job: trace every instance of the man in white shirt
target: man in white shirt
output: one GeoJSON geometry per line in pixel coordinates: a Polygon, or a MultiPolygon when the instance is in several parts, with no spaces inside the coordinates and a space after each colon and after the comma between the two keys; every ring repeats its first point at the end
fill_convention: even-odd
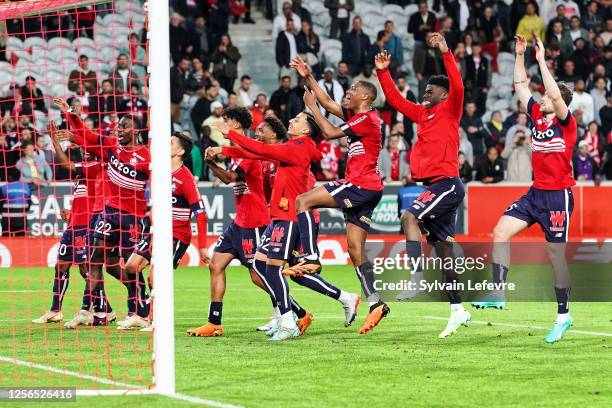
{"type": "Polygon", "coordinates": [[[301,27],[301,20],[299,16],[292,11],[292,7],[290,2],[285,1],[282,6],[282,13],[280,13],[275,17],[273,21],[272,40],[276,41],[280,33],[286,30],[287,25],[287,21],[293,20],[294,24],[293,32],[295,33],[295,27],[301,27]]]}
{"type": "Polygon", "coordinates": [[[294,32],[295,25],[293,20],[287,20],[286,29],[280,33],[276,41],[276,61],[280,70],[279,77],[290,76],[293,81],[297,82],[297,78],[295,70],[291,69],[289,65],[293,59],[297,57],[297,44],[294,32]]]}
{"type": "MultiPolygon", "coordinates": [[[[327,67],[324,71],[324,75],[322,79],[318,81],[319,86],[326,91],[330,98],[334,100],[337,104],[342,104],[342,100],[345,93],[341,85],[334,77],[335,72],[333,68],[327,67]]],[[[322,107],[320,109],[323,115],[325,115],[328,120],[335,125],[338,126],[342,125],[345,121],[331,114],[322,107]]]]}
{"type": "Polygon", "coordinates": [[[578,79],[575,84],[575,87],[573,96],[572,101],[568,108],[572,112],[582,111],[582,115],[581,119],[578,124],[584,126],[588,125],[594,118],[594,104],[593,99],[591,95],[585,92],[585,83],[583,79],[578,79]]]}
{"type": "Polygon", "coordinates": [[[250,108],[254,104],[254,99],[252,85],[252,78],[248,75],[243,75],[240,80],[240,84],[235,93],[237,94],[238,98],[238,106],[250,108]]]}

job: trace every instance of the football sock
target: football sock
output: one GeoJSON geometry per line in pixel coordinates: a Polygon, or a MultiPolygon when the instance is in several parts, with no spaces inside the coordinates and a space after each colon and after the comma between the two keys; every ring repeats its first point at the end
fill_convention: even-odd
{"type": "Polygon", "coordinates": [[[315,229],[316,225],[312,211],[308,211],[297,214],[298,225],[300,232],[300,242],[307,259],[318,259],[316,237],[315,229]]]}
{"type": "Polygon", "coordinates": [[[58,312],[61,310],[62,301],[68,287],[69,283],[69,271],[61,272],[60,271],[59,265],[56,265],[55,272],[55,277],[53,285],[53,294],[51,307],[49,311],[58,312]]]}
{"type": "Polygon", "coordinates": [[[508,274],[509,268],[501,264],[495,263],[493,263],[492,267],[493,283],[498,284],[505,282],[506,282],[508,274]]]}
{"type": "Polygon", "coordinates": [[[406,240],[406,255],[409,257],[412,268],[412,273],[411,282],[420,282],[423,278],[423,264],[421,259],[422,255],[422,243],[419,241],[412,241],[406,240]]]}
{"type": "Polygon", "coordinates": [[[351,294],[342,290],[340,290],[340,294],[338,298],[338,300],[342,303],[346,304],[348,302],[352,299],[351,294]]]}
{"type": "Polygon", "coordinates": [[[373,267],[372,263],[368,261],[359,266],[355,268],[356,272],[361,284],[362,290],[367,300],[371,305],[375,304],[380,301],[380,297],[374,288],[374,278],[373,267]]]}
{"type": "MultiPolygon", "coordinates": [[[[461,297],[460,291],[455,289],[447,289],[446,293],[451,304],[452,305],[456,304],[460,304],[462,302],[461,297]]],[[[455,288],[458,284],[458,280],[456,276],[452,278],[448,277],[445,272],[445,274],[444,278],[445,284],[452,283],[455,288]]]]}
{"type": "Polygon", "coordinates": [[[306,310],[304,309],[291,297],[290,299],[291,303],[291,310],[295,313],[298,318],[299,319],[303,318],[306,314],[306,310]]]}
{"type": "Polygon", "coordinates": [[[282,315],[291,310],[291,303],[290,301],[288,284],[281,273],[282,266],[267,264],[266,267],[265,277],[273,292],[279,309],[282,315]]]}
{"type": "Polygon", "coordinates": [[[567,314],[569,311],[569,300],[570,288],[561,288],[555,287],[555,291],[558,309],[558,315],[567,314]]]}
{"type": "Polygon", "coordinates": [[[300,285],[308,288],[314,291],[337,300],[339,299],[341,290],[336,287],[327,281],[317,274],[306,274],[302,276],[291,276],[291,280],[292,280],[300,285]]]}
{"type": "Polygon", "coordinates": [[[146,290],[146,280],[142,272],[137,273],[137,281],[135,282],[137,287],[137,313],[140,317],[147,318],[149,317],[150,307],[149,299],[146,290]]]}
{"type": "Polygon", "coordinates": [[[88,282],[85,282],[85,287],[83,291],[83,295],[82,302],[81,310],[85,310],[89,311],[91,308],[91,293],[88,286],[88,282]]]}
{"type": "Polygon", "coordinates": [[[293,316],[293,314],[290,309],[289,311],[281,315],[281,326],[285,328],[291,329],[297,326],[293,316]]]}
{"type": "Polygon", "coordinates": [[[462,312],[465,310],[462,304],[463,303],[452,304],[452,303],[450,304],[451,314],[462,312]]]}
{"type": "Polygon", "coordinates": [[[93,305],[94,313],[112,313],[112,308],[109,302],[108,303],[104,289],[100,288],[97,288],[90,292],[93,305]]]}
{"type": "Polygon", "coordinates": [[[217,325],[221,325],[222,313],[222,309],[223,305],[222,302],[211,301],[209,306],[208,321],[212,324],[217,325]]]}
{"type": "Polygon", "coordinates": [[[269,293],[274,307],[276,307],[276,301],[274,298],[274,294],[270,285],[265,275],[267,264],[266,266],[266,262],[258,259],[254,259],[253,265],[252,267],[256,274],[257,274],[264,284],[265,290],[269,293]]]}

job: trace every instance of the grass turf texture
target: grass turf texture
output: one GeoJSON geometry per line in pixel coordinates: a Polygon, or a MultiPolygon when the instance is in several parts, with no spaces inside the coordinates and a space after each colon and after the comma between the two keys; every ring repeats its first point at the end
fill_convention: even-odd
{"type": "MultiPolygon", "coordinates": [[[[185,331],[206,322],[209,297],[208,270],[182,268],[175,272],[176,355],[176,380],[178,392],[207,399],[247,406],[448,406],[574,406],[585,403],[589,406],[609,406],[612,395],[611,337],[570,333],[559,343],[552,346],[544,344],[545,330],[482,324],[472,324],[446,340],[436,338],[446,323],[423,316],[448,317],[448,305],[441,303],[391,303],[391,314],[372,333],[361,336],[356,333],[367,312],[367,303],[361,306],[359,316],[351,328],[343,328],[343,311],[339,303],[292,284],[292,293],[300,303],[315,314],[315,321],[304,337],[280,344],[268,342],[264,334],[255,332],[255,327],[267,321],[271,315],[269,299],[252,284],[244,268],[230,268],[224,307],[224,336],[217,338],[192,338],[185,331]]],[[[57,324],[39,326],[28,323],[49,307],[53,274],[51,269],[12,269],[0,275],[0,355],[107,378],[132,384],[148,384],[151,374],[150,333],[119,332],[113,327],[83,328],[77,331],[60,330],[57,324]]],[[[0,362],[0,387],[19,386],[74,386],[85,389],[117,388],[85,380],[0,362]]],[[[557,310],[554,303],[517,303],[510,303],[508,310],[471,311],[474,320],[530,326],[550,326],[557,310]]],[[[612,333],[610,303],[571,303],[576,330],[612,333]]],[[[100,407],[125,407],[143,404],[150,406],[186,406],[190,404],[158,396],[129,396],[125,397],[78,397],[75,406],[100,407]]],[[[325,267],[324,277],[347,290],[357,291],[360,287],[351,267],[325,267]]],[[[74,268],[72,278],[64,306],[66,320],[79,308],[83,282],[74,268]]],[[[125,314],[124,289],[110,280],[106,287],[119,319],[125,314]]],[[[44,407],[61,406],[65,404],[45,403],[44,407]]]]}

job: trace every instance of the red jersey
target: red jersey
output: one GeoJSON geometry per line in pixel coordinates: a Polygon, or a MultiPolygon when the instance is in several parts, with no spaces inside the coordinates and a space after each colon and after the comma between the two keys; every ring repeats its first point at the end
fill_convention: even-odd
{"type": "Polygon", "coordinates": [[[320,161],[322,156],[311,137],[302,137],[294,139],[290,139],[286,142],[270,145],[249,138],[230,130],[228,138],[241,147],[223,147],[223,154],[230,157],[258,157],[262,160],[270,160],[278,162],[278,166],[273,186],[270,202],[270,219],[275,220],[297,221],[295,203],[297,196],[307,191],[309,180],[312,176],[310,166],[312,161],[320,161]]]}
{"type": "Polygon", "coordinates": [[[561,120],[555,116],[551,121],[545,118],[540,109],[540,105],[532,98],[528,102],[527,111],[532,121],[532,163],[534,175],[533,188],[547,190],[562,190],[575,185],[572,167],[572,154],[577,138],[577,123],[570,111],[566,120],[561,120]]]}
{"type": "Polygon", "coordinates": [[[238,180],[234,183],[233,187],[236,203],[236,214],[233,222],[240,227],[245,228],[258,228],[269,224],[269,213],[264,193],[262,169],[260,160],[244,159],[236,159],[231,161],[230,170],[238,174],[238,180]]]}
{"type": "Polygon", "coordinates": [[[102,168],[101,163],[97,162],[74,163],[76,177],[74,181],[73,192],[73,197],[70,221],[69,225],[72,227],[83,226],[88,226],[92,214],[95,208],[95,186],[98,175],[102,173],[102,168]]]}
{"type": "Polygon", "coordinates": [[[413,179],[417,181],[433,182],[448,177],[458,177],[459,125],[463,110],[464,87],[462,82],[461,75],[452,53],[448,51],[443,54],[445,68],[448,76],[450,88],[447,99],[429,108],[414,103],[405,99],[398,91],[388,70],[376,72],[388,103],[395,109],[417,124],[417,140],[411,153],[410,162],[410,167],[413,179]]]}
{"type": "MultiPolygon", "coordinates": [[[[278,163],[271,161],[262,161],[262,171],[264,178],[264,190],[268,204],[270,203],[272,190],[274,183],[276,175],[276,170],[278,166],[278,163]]],[[[307,186],[308,190],[312,190],[315,186],[316,180],[315,176],[310,172],[307,186]]],[[[313,213],[316,224],[320,219],[320,215],[318,210],[314,208],[313,213]]]]}
{"type": "Polygon", "coordinates": [[[108,194],[109,190],[108,181],[106,173],[106,164],[101,162],[102,171],[99,172],[95,181],[94,198],[94,207],[93,212],[96,213],[102,212],[104,209],[105,198],[108,194]]]}
{"type": "Polygon", "coordinates": [[[144,217],[147,209],[145,194],[146,187],[150,174],[150,152],[146,146],[138,145],[129,147],[120,145],[116,137],[100,137],[87,128],[79,117],[68,113],[68,121],[75,132],[75,143],[81,145],[90,153],[107,163],[107,170],[109,194],[106,198],[106,205],[139,217],[144,217]]]}
{"type": "Polygon", "coordinates": [[[348,121],[340,127],[347,137],[349,150],[345,176],[348,181],[357,186],[367,190],[379,191],[384,189],[380,172],[377,165],[381,149],[382,136],[381,121],[377,111],[373,109],[367,112],[354,115],[351,111],[344,109],[344,119],[348,121]]]}
{"type": "Polygon", "coordinates": [[[318,147],[321,152],[323,157],[320,164],[321,170],[329,174],[327,175],[321,174],[320,177],[321,180],[327,180],[329,175],[331,176],[329,180],[334,180],[338,178],[339,166],[339,160],[341,159],[342,155],[340,148],[336,142],[337,141],[323,140],[319,143],[318,147]]]}
{"type": "Polygon", "coordinates": [[[187,167],[182,166],[172,173],[172,209],[173,231],[173,237],[186,244],[190,244],[192,236],[191,225],[191,216],[194,215],[198,218],[198,228],[199,248],[205,247],[206,229],[206,212],[204,203],[198,189],[197,182],[192,174],[187,167]]]}

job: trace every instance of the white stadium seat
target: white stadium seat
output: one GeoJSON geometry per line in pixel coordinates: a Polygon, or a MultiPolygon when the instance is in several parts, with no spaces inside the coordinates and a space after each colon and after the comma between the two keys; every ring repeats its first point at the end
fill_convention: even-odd
{"type": "Polygon", "coordinates": [[[392,14],[400,14],[404,16],[405,16],[405,10],[401,6],[393,4],[388,4],[382,7],[382,14],[386,16],[392,14]]]}
{"type": "Polygon", "coordinates": [[[23,49],[24,45],[23,41],[19,38],[14,36],[9,36],[7,42],[7,49],[23,49]]]}
{"type": "Polygon", "coordinates": [[[418,5],[414,4],[409,4],[411,5],[407,5],[404,9],[404,13],[407,17],[408,19],[412,15],[418,11],[418,5]]]}

